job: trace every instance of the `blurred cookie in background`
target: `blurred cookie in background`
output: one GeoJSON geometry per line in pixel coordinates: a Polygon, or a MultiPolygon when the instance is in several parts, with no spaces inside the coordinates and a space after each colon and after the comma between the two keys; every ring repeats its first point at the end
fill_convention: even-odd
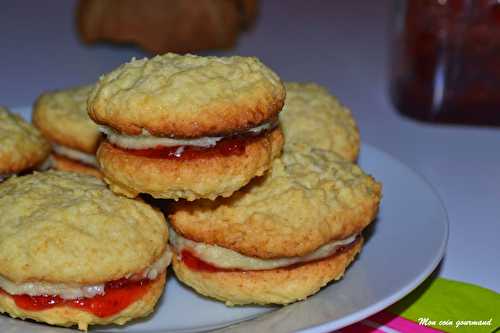
{"type": "Polygon", "coordinates": [[[184,53],[208,49],[223,48],[229,48],[234,45],[241,31],[249,27],[257,16],[258,2],[254,0],[149,0],[147,3],[133,0],[80,0],[77,9],[77,29],[82,40],[86,43],[90,44],[102,41],[108,41],[116,43],[130,43],[138,45],[145,50],[155,54],[170,52],[184,53]]]}

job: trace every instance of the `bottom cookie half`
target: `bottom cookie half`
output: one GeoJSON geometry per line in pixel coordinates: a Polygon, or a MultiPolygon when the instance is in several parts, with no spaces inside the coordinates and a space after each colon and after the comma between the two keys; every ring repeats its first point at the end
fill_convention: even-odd
{"type": "Polygon", "coordinates": [[[53,165],[55,169],[64,171],[75,172],[94,176],[102,179],[102,175],[98,169],[96,168],[82,163],[57,154],[52,154],[53,165]]]}
{"type": "Polygon", "coordinates": [[[87,330],[89,325],[97,325],[117,324],[122,325],[131,320],[147,316],[153,312],[154,308],[164,289],[166,273],[163,273],[154,281],[149,285],[146,293],[122,310],[114,314],[104,317],[98,316],[91,312],[71,306],[64,305],[56,306],[42,310],[28,310],[18,305],[12,296],[4,293],[0,293],[0,313],[8,313],[12,318],[30,319],[48,324],[68,327],[77,325],[80,330],[87,330]]]}
{"type": "Polygon", "coordinates": [[[223,301],[228,305],[261,304],[287,304],[304,299],[314,294],[331,281],[341,279],[347,267],[361,250],[364,240],[360,237],[352,245],[329,257],[319,260],[294,266],[269,270],[253,271],[228,270],[212,271],[193,268],[187,265],[178,255],[174,255],[173,262],[173,268],[176,275],[179,279],[199,293],[203,295],[223,301]]]}

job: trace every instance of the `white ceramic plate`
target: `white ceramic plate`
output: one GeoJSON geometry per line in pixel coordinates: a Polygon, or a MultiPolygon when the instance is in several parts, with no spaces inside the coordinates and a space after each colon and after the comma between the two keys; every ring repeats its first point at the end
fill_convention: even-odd
{"type": "MultiPolygon", "coordinates": [[[[359,163],[363,169],[383,183],[383,199],[377,221],[365,233],[366,244],[361,254],[346,273],[343,279],[331,284],[309,299],[283,308],[271,307],[245,307],[227,308],[223,304],[203,298],[182,285],[171,275],[168,280],[166,292],[153,316],[145,320],[121,327],[91,328],[95,332],[118,332],[153,333],[206,331],[234,324],[221,331],[250,332],[282,332],[299,331],[311,333],[332,331],[363,319],[385,308],[403,297],[421,283],[437,266],[444,253],[448,235],[448,224],[445,209],[432,187],[419,175],[389,155],[369,145],[363,145],[359,163]]],[[[11,319],[6,316],[0,316],[0,333],[46,333],[67,332],[71,330],[11,319]]],[[[29,118],[29,108],[17,108],[16,111],[29,118]]]]}

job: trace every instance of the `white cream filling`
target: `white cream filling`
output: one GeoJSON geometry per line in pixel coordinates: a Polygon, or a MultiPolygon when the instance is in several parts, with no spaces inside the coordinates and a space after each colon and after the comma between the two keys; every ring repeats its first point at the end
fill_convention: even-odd
{"type": "Polygon", "coordinates": [[[355,240],[357,235],[354,235],[346,239],[338,241],[333,241],[322,246],[315,251],[304,256],[296,257],[291,257],[275,259],[262,259],[243,255],[235,251],[215,245],[211,245],[190,240],[178,235],[171,227],[169,231],[170,237],[170,242],[177,254],[181,254],[183,250],[188,250],[201,260],[219,268],[250,270],[263,270],[284,267],[298,263],[308,262],[328,257],[336,252],[340,247],[351,243],[355,240]]]}
{"type": "MultiPolygon", "coordinates": [[[[146,278],[150,280],[156,279],[166,268],[171,263],[172,255],[170,248],[167,249],[160,258],[155,261],[154,263],[139,274],[133,275],[131,278],[137,280],[146,278]]],[[[130,276],[126,277],[130,278],[130,276]]]]}
{"type": "MultiPolygon", "coordinates": [[[[154,148],[158,146],[172,147],[177,146],[185,146],[210,147],[214,146],[219,141],[224,138],[224,136],[204,137],[189,139],[180,139],[165,137],[156,137],[150,134],[147,130],[143,129],[140,135],[133,136],[120,133],[109,127],[105,126],[99,126],[99,130],[106,135],[108,140],[112,143],[120,147],[130,149],[141,149],[154,148]]],[[[276,119],[275,121],[268,122],[252,128],[241,134],[249,133],[253,134],[257,134],[275,127],[278,123],[276,119]]]]}
{"type": "Polygon", "coordinates": [[[49,169],[53,166],[53,161],[51,157],[49,156],[40,164],[36,167],[36,170],[39,171],[45,171],[49,169]]]}
{"type": "Polygon", "coordinates": [[[14,283],[5,278],[0,275],[0,287],[9,294],[14,295],[26,294],[31,296],[48,295],[57,295],[64,299],[72,299],[85,297],[88,298],[104,294],[104,284],[90,285],[66,284],[38,282],[20,283],[14,283]]]}
{"type": "MultiPolygon", "coordinates": [[[[99,295],[105,294],[105,284],[87,285],[56,283],[37,282],[19,283],[15,283],[1,276],[0,277],[0,288],[9,294],[14,295],[19,295],[24,294],[32,296],[46,295],[59,296],[64,299],[89,298],[99,295]]],[[[163,255],[150,266],[142,272],[133,276],[132,279],[137,280],[145,278],[153,281],[160,274],[164,271],[171,261],[172,255],[171,251],[167,248],[163,255]]]]}
{"type": "Polygon", "coordinates": [[[86,153],[57,144],[52,144],[53,149],[55,153],[69,158],[74,160],[79,161],[91,166],[98,167],[97,161],[95,155],[90,154],[86,153]]]}

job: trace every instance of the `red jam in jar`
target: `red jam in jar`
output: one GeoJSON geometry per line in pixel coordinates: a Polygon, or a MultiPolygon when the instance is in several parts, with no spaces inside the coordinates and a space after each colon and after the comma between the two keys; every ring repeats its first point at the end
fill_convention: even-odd
{"type": "Polygon", "coordinates": [[[390,66],[390,89],[392,100],[401,114],[423,121],[446,123],[456,123],[473,125],[500,126],[500,2],[492,0],[397,0],[392,39],[390,66]]]}

